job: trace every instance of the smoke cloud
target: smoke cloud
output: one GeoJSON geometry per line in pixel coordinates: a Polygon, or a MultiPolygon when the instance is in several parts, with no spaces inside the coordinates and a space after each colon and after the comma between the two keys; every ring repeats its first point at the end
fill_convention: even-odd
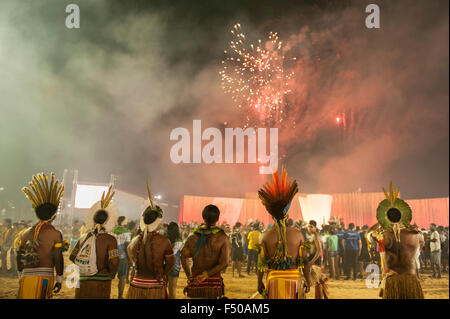
{"type": "Polygon", "coordinates": [[[266,176],[258,175],[257,164],[173,164],[170,160],[170,149],[175,142],[169,140],[171,130],[182,126],[192,131],[192,120],[200,119],[204,128],[210,127],[225,128],[224,123],[242,124],[242,115],[220,88],[220,61],[231,37],[229,30],[238,20],[251,37],[264,38],[270,30],[277,31],[286,46],[285,54],[296,57],[293,91],[287,96],[290,126],[279,126],[281,162],[298,181],[302,192],[319,192],[378,191],[392,179],[406,199],[448,195],[448,2],[378,1],[381,9],[381,29],[365,28],[365,4],[355,1],[342,6],[318,5],[313,1],[260,4],[258,8],[237,1],[228,8],[211,1],[207,11],[202,5],[133,1],[76,1],[81,11],[81,28],[69,30],[65,26],[65,1],[20,1],[2,0],[0,15],[0,159],[0,185],[6,189],[0,195],[0,204],[4,206],[7,199],[25,205],[26,201],[19,191],[35,172],[54,172],[61,176],[64,168],[77,168],[80,173],[79,180],[86,182],[108,182],[110,174],[118,175],[120,188],[144,196],[147,176],[154,190],[176,204],[183,195],[240,196],[261,186],[266,176]],[[336,124],[336,117],[345,113],[346,129],[336,124]]]}

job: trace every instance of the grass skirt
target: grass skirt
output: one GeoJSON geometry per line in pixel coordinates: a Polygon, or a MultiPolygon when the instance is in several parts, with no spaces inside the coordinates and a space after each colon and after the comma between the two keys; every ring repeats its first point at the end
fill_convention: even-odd
{"type": "Polygon", "coordinates": [[[80,282],[80,287],[76,288],[75,295],[75,299],[110,299],[111,287],[111,280],[85,280],[80,282]]]}
{"type": "Polygon", "coordinates": [[[185,287],[183,292],[190,298],[207,299],[216,299],[220,298],[224,296],[224,287],[223,280],[219,273],[215,275],[211,276],[206,279],[202,282],[197,284],[189,283],[187,287],[185,287]]]}
{"type": "Polygon", "coordinates": [[[267,277],[267,283],[266,287],[268,294],[268,299],[304,299],[303,289],[302,284],[300,273],[298,269],[293,269],[289,270],[270,270],[267,277]]]}
{"type": "Polygon", "coordinates": [[[423,291],[419,280],[416,275],[406,274],[395,274],[390,276],[386,276],[384,286],[381,290],[380,294],[383,299],[424,299],[423,291]]]}
{"type": "Polygon", "coordinates": [[[53,294],[54,281],[53,268],[30,268],[28,269],[24,269],[23,274],[19,281],[19,286],[18,299],[48,299],[52,298],[53,294]]]}
{"type": "Polygon", "coordinates": [[[144,288],[137,287],[130,285],[128,289],[127,295],[126,298],[129,299],[166,299],[166,295],[164,287],[144,288]]]}

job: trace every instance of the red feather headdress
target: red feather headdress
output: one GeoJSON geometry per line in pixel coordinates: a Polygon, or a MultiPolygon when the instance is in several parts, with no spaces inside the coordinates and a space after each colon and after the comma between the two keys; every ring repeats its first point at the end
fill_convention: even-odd
{"type": "Polygon", "coordinates": [[[286,169],[282,167],[280,176],[279,171],[272,174],[272,179],[269,179],[258,192],[259,197],[269,213],[277,220],[283,220],[289,210],[290,204],[295,195],[298,191],[298,186],[296,181],[288,177],[286,169]]]}

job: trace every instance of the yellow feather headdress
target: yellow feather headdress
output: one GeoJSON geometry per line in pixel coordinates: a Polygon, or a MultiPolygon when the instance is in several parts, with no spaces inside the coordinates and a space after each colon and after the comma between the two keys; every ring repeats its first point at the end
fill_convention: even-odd
{"type": "Polygon", "coordinates": [[[152,196],[149,185],[148,180],[147,181],[147,187],[148,197],[150,204],[151,209],[154,210],[155,208],[155,207],[152,196]]]}
{"type": "Polygon", "coordinates": [[[54,205],[58,208],[60,201],[64,194],[64,187],[55,177],[54,173],[50,173],[50,183],[47,175],[43,173],[40,173],[32,176],[32,181],[29,182],[29,188],[23,186],[22,190],[27,198],[30,200],[34,209],[44,204],[49,203],[54,205]]]}
{"type": "Polygon", "coordinates": [[[115,191],[111,193],[113,185],[110,185],[107,192],[107,193],[105,197],[105,192],[103,192],[102,197],[100,203],[101,208],[103,209],[107,208],[110,203],[112,199],[115,194],[115,191]]]}
{"type": "Polygon", "coordinates": [[[394,190],[392,181],[390,181],[390,190],[388,195],[387,191],[383,188],[382,188],[384,193],[386,197],[387,198],[391,205],[394,205],[395,201],[398,197],[399,192],[399,188],[397,186],[394,192],[394,190]]]}
{"type": "Polygon", "coordinates": [[[394,189],[392,181],[390,183],[389,193],[383,188],[386,199],[380,202],[377,208],[377,219],[380,225],[385,229],[396,226],[395,227],[399,226],[409,227],[412,219],[412,212],[411,208],[406,201],[399,198],[399,189],[398,187],[394,189]]]}
{"type": "Polygon", "coordinates": [[[92,229],[96,226],[99,230],[103,227],[107,233],[113,229],[118,217],[119,212],[117,206],[112,201],[114,194],[115,196],[115,191],[113,191],[113,185],[110,185],[106,193],[104,191],[100,200],[93,204],[89,210],[86,216],[86,225],[88,229],[92,229]],[[108,216],[104,223],[101,225],[94,223],[94,216],[100,209],[106,212],[108,216]]]}

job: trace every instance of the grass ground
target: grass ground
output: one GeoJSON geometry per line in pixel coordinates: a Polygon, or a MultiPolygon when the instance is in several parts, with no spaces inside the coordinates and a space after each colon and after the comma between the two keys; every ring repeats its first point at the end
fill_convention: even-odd
{"type": "MultiPolygon", "coordinates": [[[[358,279],[356,280],[329,280],[329,286],[330,298],[335,299],[378,299],[378,289],[374,288],[367,288],[365,284],[365,279],[358,279]]],[[[224,280],[226,297],[234,299],[246,299],[251,297],[256,292],[257,282],[256,274],[251,274],[242,278],[232,276],[231,267],[223,274],[224,280]]],[[[444,273],[442,279],[437,279],[431,278],[431,273],[426,271],[423,275],[422,285],[426,299],[449,299],[449,275],[444,273]]],[[[0,275],[0,299],[10,298],[16,298],[18,287],[18,279],[12,276],[0,275]]],[[[74,290],[67,287],[64,282],[61,292],[54,299],[69,299],[74,297],[74,290]]],[[[186,284],[186,278],[182,270],[177,287],[177,298],[187,298],[182,294],[183,289],[186,284]]],[[[118,293],[117,289],[118,280],[114,279],[112,283],[112,287],[111,298],[118,298],[118,293]]],[[[308,295],[308,299],[314,298],[314,294],[312,290],[308,295]]],[[[255,298],[261,298],[258,294],[255,298]]]]}

